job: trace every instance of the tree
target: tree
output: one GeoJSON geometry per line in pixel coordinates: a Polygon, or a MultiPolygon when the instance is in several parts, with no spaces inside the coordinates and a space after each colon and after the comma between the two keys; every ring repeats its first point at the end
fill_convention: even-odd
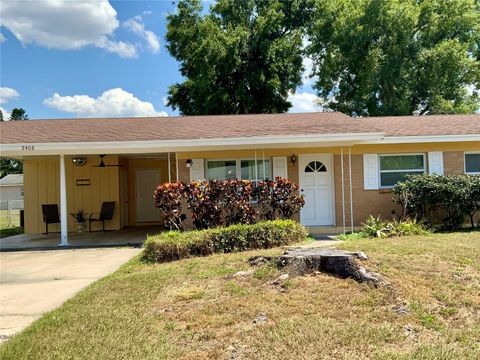
{"type": "Polygon", "coordinates": [[[10,120],[27,120],[29,119],[28,116],[23,108],[15,108],[11,110],[10,120]]]}
{"type": "Polygon", "coordinates": [[[3,112],[4,111],[0,110],[0,121],[4,121],[3,112]]]}
{"type": "Polygon", "coordinates": [[[327,108],[358,116],[369,116],[446,113],[470,113],[480,108],[479,96],[480,82],[480,1],[472,0],[317,0],[314,19],[308,29],[310,45],[307,50],[314,63],[312,76],[318,77],[313,87],[327,108]]]}
{"type": "Polygon", "coordinates": [[[302,39],[305,25],[311,13],[311,0],[219,0],[212,5],[208,14],[203,15],[200,0],[180,0],[177,13],[167,16],[167,47],[171,55],[180,62],[180,72],[186,79],[169,87],[168,104],[185,115],[208,114],[274,113],[287,111],[291,105],[287,99],[289,91],[293,91],[301,84],[302,64],[302,39]]]}
{"type": "Polygon", "coordinates": [[[22,174],[23,172],[23,164],[22,162],[7,158],[1,158],[0,161],[0,178],[2,178],[7,175],[10,174],[22,174]]]}

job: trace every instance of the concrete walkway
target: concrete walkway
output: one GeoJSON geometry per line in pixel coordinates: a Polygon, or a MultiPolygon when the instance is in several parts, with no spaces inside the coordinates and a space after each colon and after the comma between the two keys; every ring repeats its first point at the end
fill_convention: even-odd
{"type": "Polygon", "coordinates": [[[52,251],[34,251],[6,252],[0,253],[0,342],[4,341],[33,322],[47,312],[59,306],[65,301],[73,296],[79,291],[98,279],[115,271],[124,263],[139,253],[139,248],[119,248],[83,249],[52,251]]]}
{"type": "MultiPolygon", "coordinates": [[[[157,226],[155,227],[130,227],[115,231],[97,232],[69,233],[69,242],[70,246],[75,248],[88,247],[92,247],[96,248],[101,247],[129,246],[134,245],[142,245],[146,238],[147,234],[155,234],[164,231],[162,227],[157,226]]],[[[42,234],[21,234],[0,239],[0,251],[36,250],[34,249],[43,250],[58,249],[60,241],[60,233],[52,233],[48,235],[42,234]]]]}

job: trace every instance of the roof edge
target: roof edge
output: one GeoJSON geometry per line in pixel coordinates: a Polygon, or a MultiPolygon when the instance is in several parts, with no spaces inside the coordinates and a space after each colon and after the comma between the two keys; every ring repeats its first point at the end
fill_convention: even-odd
{"type": "Polygon", "coordinates": [[[43,143],[12,143],[0,144],[3,157],[27,156],[35,156],[59,154],[73,154],[124,153],[161,152],[175,152],[196,151],[221,148],[230,149],[255,146],[268,147],[309,144],[313,146],[325,146],[341,142],[348,142],[352,144],[380,140],[384,137],[384,132],[373,132],[369,133],[349,133],[327,134],[291,135],[224,138],[213,138],[170,140],[128,141],[88,142],[65,142],[43,143]]]}

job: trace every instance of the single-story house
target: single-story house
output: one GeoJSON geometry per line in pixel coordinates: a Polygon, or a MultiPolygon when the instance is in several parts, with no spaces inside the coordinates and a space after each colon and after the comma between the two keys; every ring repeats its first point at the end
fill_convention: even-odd
{"type": "Polygon", "coordinates": [[[0,210],[15,209],[23,209],[23,174],[10,174],[0,179],[0,210]]]}
{"type": "Polygon", "coordinates": [[[113,201],[117,204],[113,219],[107,224],[110,229],[161,223],[159,210],[153,207],[152,196],[157,184],[166,181],[223,178],[236,178],[256,180],[280,176],[287,177],[298,183],[307,202],[298,217],[305,226],[349,227],[360,224],[370,214],[391,217],[393,208],[391,187],[406,174],[417,173],[455,174],[480,174],[480,115],[449,115],[355,118],[336,112],[318,113],[197,116],[137,118],[106,118],[39,120],[4,122],[0,123],[2,156],[24,160],[25,233],[41,233],[43,228],[41,204],[60,204],[62,244],[67,244],[67,232],[75,230],[74,218],[67,215],[80,209],[88,213],[98,211],[103,201],[113,201]]]}

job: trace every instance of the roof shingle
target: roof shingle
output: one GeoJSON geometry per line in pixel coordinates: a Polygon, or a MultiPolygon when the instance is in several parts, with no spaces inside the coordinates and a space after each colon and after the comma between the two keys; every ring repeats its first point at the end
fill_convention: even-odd
{"type": "Polygon", "coordinates": [[[0,138],[2,144],[26,143],[88,142],[154,141],[235,138],[263,136],[273,136],[375,133],[383,133],[387,136],[467,135],[480,134],[480,115],[445,115],[378,117],[354,119],[339,112],[319,112],[315,113],[302,113],[204,116],[130,118],[58,119],[0,122],[0,138]]]}

